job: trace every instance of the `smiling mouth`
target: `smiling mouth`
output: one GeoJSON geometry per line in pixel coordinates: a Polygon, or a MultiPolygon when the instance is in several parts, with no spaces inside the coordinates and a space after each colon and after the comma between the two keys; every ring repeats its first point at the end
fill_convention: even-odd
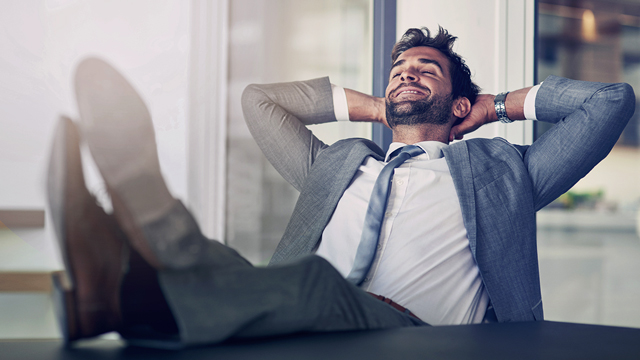
{"type": "Polygon", "coordinates": [[[396,98],[404,94],[415,95],[421,95],[425,96],[431,92],[427,89],[422,89],[418,88],[414,85],[410,86],[403,86],[401,85],[399,89],[396,89],[396,94],[394,97],[396,98]],[[405,88],[407,89],[402,89],[405,88]]]}
{"type": "Polygon", "coordinates": [[[397,97],[404,94],[411,94],[420,95],[424,95],[423,93],[418,91],[412,90],[405,90],[400,92],[395,96],[397,97]]]}

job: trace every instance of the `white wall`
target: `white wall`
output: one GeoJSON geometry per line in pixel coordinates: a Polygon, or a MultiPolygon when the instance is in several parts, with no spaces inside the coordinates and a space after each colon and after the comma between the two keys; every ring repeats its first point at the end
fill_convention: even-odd
{"type": "MultiPolygon", "coordinates": [[[[0,148],[0,208],[45,208],[44,176],[53,127],[60,113],[77,117],[72,85],[73,69],[81,59],[89,55],[102,57],[120,69],[139,91],[149,106],[157,132],[161,165],[170,187],[179,198],[186,198],[186,144],[188,60],[190,43],[189,2],[177,0],[96,1],[82,0],[24,0],[20,1],[4,1],[0,13],[0,148]]],[[[92,175],[90,182],[92,188],[99,188],[98,179],[92,175]]]]}

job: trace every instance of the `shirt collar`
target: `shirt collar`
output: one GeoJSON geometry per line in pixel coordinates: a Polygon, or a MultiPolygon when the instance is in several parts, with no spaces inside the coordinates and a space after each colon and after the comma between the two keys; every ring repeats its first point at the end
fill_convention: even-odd
{"type": "MultiPolygon", "coordinates": [[[[437,141],[424,141],[413,144],[423,149],[425,153],[415,157],[425,159],[424,156],[428,160],[438,159],[444,157],[442,150],[450,145],[437,141]]],[[[385,162],[390,162],[392,153],[396,150],[407,145],[403,143],[399,142],[394,142],[390,144],[390,145],[385,158],[385,162]]]]}

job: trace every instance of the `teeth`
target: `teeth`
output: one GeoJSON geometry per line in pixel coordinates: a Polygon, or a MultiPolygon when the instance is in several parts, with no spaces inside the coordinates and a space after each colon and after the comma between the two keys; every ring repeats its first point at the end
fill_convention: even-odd
{"type": "Polygon", "coordinates": [[[407,91],[403,91],[399,94],[409,93],[414,94],[418,94],[418,92],[417,91],[413,91],[409,90],[407,91]]]}

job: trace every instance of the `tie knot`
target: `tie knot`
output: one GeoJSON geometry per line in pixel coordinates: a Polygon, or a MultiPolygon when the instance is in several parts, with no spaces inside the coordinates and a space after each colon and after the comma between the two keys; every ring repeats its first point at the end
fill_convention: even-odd
{"type": "Polygon", "coordinates": [[[420,154],[424,153],[424,150],[420,147],[416,145],[408,145],[403,147],[401,152],[405,152],[410,154],[412,157],[420,154]]]}
{"type": "Polygon", "coordinates": [[[405,146],[397,149],[391,154],[390,159],[403,153],[405,153],[412,157],[422,154],[424,151],[422,148],[416,145],[407,145],[405,146]]]}

